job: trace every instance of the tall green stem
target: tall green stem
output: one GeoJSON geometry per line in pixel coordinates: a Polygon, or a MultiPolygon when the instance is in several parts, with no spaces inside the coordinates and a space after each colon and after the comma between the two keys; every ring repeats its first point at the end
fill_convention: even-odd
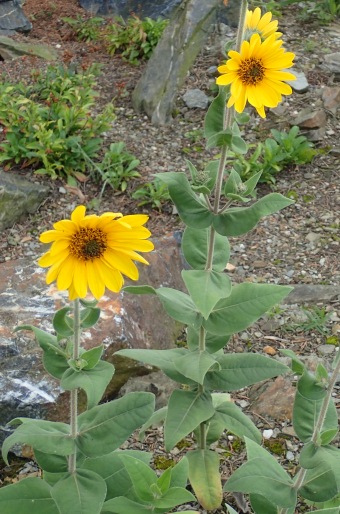
{"type": "MultiPolygon", "coordinates": [[[[80,315],[79,300],[75,299],[73,305],[74,336],[73,339],[73,360],[75,361],[79,359],[80,337],[81,332],[80,327],[80,315]]],[[[70,395],[70,419],[71,437],[75,439],[77,435],[78,429],[77,423],[78,409],[78,389],[72,389],[70,395]]],[[[74,473],[76,469],[76,452],[75,454],[70,455],[68,461],[68,469],[69,473],[74,473]]]]}
{"type": "MultiPolygon", "coordinates": [[[[212,210],[216,216],[220,210],[220,203],[223,183],[224,173],[227,157],[228,147],[226,145],[222,147],[216,181],[214,199],[212,210]]],[[[240,13],[238,29],[236,40],[236,50],[239,51],[241,47],[248,4],[247,0],[242,0],[240,9],[240,13]]],[[[216,235],[215,230],[211,225],[209,236],[207,260],[205,268],[208,272],[212,270],[214,251],[215,237],[216,235]]],[[[224,130],[231,128],[234,118],[234,108],[228,109],[224,106],[224,130]]],[[[206,449],[206,431],[207,427],[205,423],[201,423],[199,429],[200,436],[199,439],[200,449],[206,449]]],[[[199,342],[199,349],[201,352],[205,351],[205,347],[206,331],[202,326],[200,329],[199,342]]],[[[204,387],[199,384],[199,392],[203,394],[204,387]]]]}
{"type": "MultiPolygon", "coordinates": [[[[327,392],[322,403],[320,411],[314,427],[313,435],[312,436],[311,441],[316,445],[325,420],[328,409],[331,399],[331,395],[339,375],[340,371],[340,358],[338,358],[327,388],[327,392]]],[[[297,474],[296,474],[293,488],[297,491],[303,486],[304,481],[307,471],[305,468],[300,468],[297,474]]],[[[290,509],[281,509],[278,514],[287,514],[290,509]]]]}

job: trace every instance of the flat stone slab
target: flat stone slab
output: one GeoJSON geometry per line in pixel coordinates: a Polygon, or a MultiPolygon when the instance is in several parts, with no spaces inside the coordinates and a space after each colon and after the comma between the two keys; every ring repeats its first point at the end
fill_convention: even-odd
{"type": "Polygon", "coordinates": [[[316,285],[303,284],[299,285],[295,285],[293,290],[284,300],[284,304],[300,304],[309,303],[326,302],[334,300],[340,299],[340,285],[333,286],[323,285],[316,285]]]}
{"type": "Polygon", "coordinates": [[[15,59],[23,55],[27,55],[39,57],[44,59],[48,61],[53,61],[58,58],[58,54],[57,50],[50,46],[42,44],[30,43],[24,43],[15,41],[9,37],[2,35],[0,37],[0,53],[1,57],[5,60],[10,60],[15,59]]]}

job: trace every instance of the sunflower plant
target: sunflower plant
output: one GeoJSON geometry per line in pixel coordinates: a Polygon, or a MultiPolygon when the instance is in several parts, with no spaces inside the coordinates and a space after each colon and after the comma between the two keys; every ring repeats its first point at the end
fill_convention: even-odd
{"type": "MultiPolygon", "coordinates": [[[[180,505],[198,500],[205,512],[219,508],[223,500],[223,491],[248,494],[254,514],[293,514],[299,499],[327,514],[339,514],[340,468],[340,450],[331,444],[338,433],[338,421],[331,392],[340,371],[340,351],[335,360],[332,374],[321,363],[312,374],[291,350],[284,353],[291,358],[293,371],[298,377],[293,422],[294,429],[302,444],[299,469],[292,478],[261,445],[261,434],[255,425],[232,400],[233,391],[286,372],[290,369],[274,358],[254,353],[227,353],[227,346],[232,335],[245,329],[291,292],[291,287],[247,282],[233,285],[225,270],[230,257],[229,238],[247,233],[265,216],[274,214],[293,202],[276,192],[257,200],[255,191],[261,172],[244,181],[233,167],[226,169],[228,152],[247,153],[247,147],[238,125],[247,101],[263,117],[266,107],[274,107],[290,89],[284,81],[293,75],[280,69],[292,66],[293,54],[285,51],[271,16],[248,13],[246,0],[242,2],[236,49],[229,52],[227,62],[220,67],[222,85],[205,118],[205,137],[208,147],[220,149],[220,159],[210,161],[202,171],[189,162],[190,180],[185,173],[160,173],[158,177],[166,186],[185,227],[182,240],[182,251],[188,265],[182,272],[183,291],[166,287],[128,286],[123,289],[127,293],[156,295],[169,316],[186,326],[186,346],[166,350],[120,350],[119,354],[157,367],[179,384],[164,408],[154,412],[154,395],[145,392],[131,393],[118,400],[100,404],[100,400],[114,372],[112,365],[102,360],[103,345],[87,350],[81,346],[81,331],[94,325],[101,314],[97,304],[107,288],[117,293],[123,288],[123,275],[138,281],[136,262],[148,264],[140,253],[153,251],[145,215],[123,215],[111,212],[100,215],[86,215],[85,206],[77,206],[69,219],[62,220],[41,235],[41,241],[51,245],[38,264],[48,268],[46,283],[56,282],[57,289],[67,291],[73,304],[58,311],[53,318],[54,336],[33,326],[20,326],[17,330],[32,329],[42,350],[45,369],[70,393],[70,423],[18,418],[11,423],[18,428],[4,441],[2,451],[5,462],[12,446],[18,443],[30,444],[43,474],[0,489],[1,514],[26,514],[34,508],[35,514],[126,514],[167,513],[180,505]],[[168,452],[192,432],[196,443],[175,466],[158,476],[149,465],[151,455],[145,452],[119,449],[134,430],[142,426],[141,436],[152,424],[164,422],[164,445],[168,452]],[[225,429],[245,441],[248,460],[222,485],[219,454],[214,449],[225,429]],[[78,415],[78,389],[85,391],[88,410],[78,415]],[[187,488],[188,480],[196,498],[187,488]],[[96,300],[86,298],[89,291],[96,300]]],[[[229,514],[237,513],[232,506],[224,504],[229,514]]]]}

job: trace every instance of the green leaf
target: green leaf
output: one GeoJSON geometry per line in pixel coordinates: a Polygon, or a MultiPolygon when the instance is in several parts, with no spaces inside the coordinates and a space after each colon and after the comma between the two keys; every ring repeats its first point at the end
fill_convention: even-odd
{"type": "Polygon", "coordinates": [[[166,451],[170,451],[179,441],[190,433],[201,423],[212,417],[215,411],[212,404],[211,395],[206,392],[200,395],[198,392],[183,390],[175,390],[170,396],[167,413],[165,420],[164,433],[165,445],[166,451]]]}
{"type": "MultiPolygon", "coordinates": [[[[231,506],[225,503],[225,505],[227,509],[228,514],[238,514],[231,506]]],[[[273,514],[277,514],[276,512],[273,514]]]]}
{"type": "Polygon", "coordinates": [[[109,500],[104,503],[102,510],[103,514],[109,513],[122,514],[150,514],[150,505],[143,505],[139,503],[133,501],[127,498],[121,496],[109,500]]]}
{"type": "Polygon", "coordinates": [[[57,337],[51,334],[45,332],[32,325],[22,325],[15,328],[14,331],[25,330],[33,331],[36,338],[43,352],[43,364],[47,372],[54,377],[60,379],[65,370],[69,368],[67,355],[59,345],[57,337]]]}
{"type": "Polygon", "coordinates": [[[107,499],[121,496],[123,490],[125,496],[135,501],[136,498],[131,480],[121,457],[126,455],[130,455],[148,465],[151,458],[151,454],[146,452],[134,450],[117,450],[109,454],[96,458],[86,459],[85,463],[82,466],[82,468],[91,470],[101,476],[105,480],[107,488],[107,499]]]}
{"type": "Polygon", "coordinates": [[[285,350],[280,350],[280,351],[283,355],[291,358],[292,360],[292,371],[298,375],[302,375],[304,372],[306,368],[305,364],[297,357],[293,351],[288,349],[283,349],[285,350]]]}
{"type": "Polygon", "coordinates": [[[180,374],[176,369],[174,362],[179,356],[183,356],[186,354],[187,350],[183,348],[175,348],[177,349],[161,350],[131,349],[125,349],[117,351],[115,355],[119,355],[150,364],[159,368],[170,378],[181,384],[193,385],[193,381],[180,374]]]}
{"type": "Polygon", "coordinates": [[[231,144],[231,148],[233,152],[240,154],[246,154],[248,150],[248,146],[244,140],[239,136],[237,135],[233,135],[232,137],[231,144]]]}
{"type": "Polygon", "coordinates": [[[317,467],[307,470],[303,485],[298,492],[303,498],[313,502],[324,502],[330,500],[340,493],[339,475],[339,465],[338,463],[336,473],[328,463],[321,461],[317,467]]]}
{"type": "Polygon", "coordinates": [[[208,228],[211,224],[213,219],[213,215],[203,200],[193,191],[185,173],[181,172],[168,172],[166,173],[158,174],[154,175],[167,184],[171,198],[176,206],[179,216],[186,225],[196,229],[208,228]]]}
{"type": "Polygon", "coordinates": [[[133,294],[156,294],[156,290],[152,287],[147,285],[144,285],[140,286],[127,286],[122,289],[123,292],[125,292],[133,294]]]}
{"type": "Polygon", "coordinates": [[[152,503],[156,509],[166,509],[167,512],[168,509],[172,509],[178,505],[194,501],[196,500],[195,496],[184,488],[178,487],[173,487],[166,492],[161,498],[155,499],[152,503]]]}
{"type": "Polygon", "coordinates": [[[110,453],[116,449],[138,428],[150,417],[154,409],[154,394],[143,392],[130,393],[119,399],[95,407],[83,413],[78,416],[78,426],[79,434],[76,439],[76,443],[81,452],[90,457],[98,457],[110,453]]]}
{"type": "Polygon", "coordinates": [[[231,236],[235,237],[246,233],[256,226],[261,219],[266,216],[274,213],[294,203],[292,200],[286,198],[278,193],[271,193],[262,198],[249,207],[237,207],[228,209],[225,213],[215,216],[213,222],[213,226],[218,233],[224,236],[230,237],[231,236]]]}
{"type": "Polygon", "coordinates": [[[192,352],[187,350],[186,354],[181,356],[173,361],[176,368],[180,373],[193,381],[202,385],[204,381],[204,378],[207,372],[212,368],[220,369],[220,366],[216,360],[208,352],[196,350],[192,352]]]}
{"type": "Polygon", "coordinates": [[[172,471],[172,467],[170,467],[165,470],[157,480],[157,485],[160,491],[164,494],[169,490],[171,482],[172,471]]]}
{"type": "Polygon", "coordinates": [[[5,439],[2,448],[2,455],[4,460],[8,465],[7,456],[9,451],[12,446],[18,443],[30,445],[35,449],[45,453],[49,453],[59,455],[70,455],[74,453],[75,447],[74,441],[70,437],[70,428],[67,424],[59,422],[53,422],[41,420],[36,420],[25,418],[16,418],[12,423],[18,420],[22,422],[10,436],[5,439]]]}
{"type": "Polygon", "coordinates": [[[167,406],[165,406],[160,409],[154,412],[151,417],[147,420],[147,422],[143,424],[139,433],[139,439],[142,440],[145,436],[145,431],[149,428],[153,426],[156,426],[163,422],[166,416],[167,408],[167,406]]]}
{"type": "Polygon", "coordinates": [[[186,456],[189,463],[189,479],[195,493],[200,503],[204,509],[209,510],[217,509],[221,505],[222,499],[222,490],[221,479],[219,469],[219,457],[216,452],[208,450],[196,450],[192,451],[189,451],[186,456]]]}
{"type": "Polygon", "coordinates": [[[73,319],[68,316],[67,317],[67,313],[71,311],[71,307],[64,307],[56,312],[53,318],[53,326],[55,330],[60,336],[65,337],[69,337],[74,334],[73,325],[73,319]]]}
{"type": "Polygon", "coordinates": [[[267,456],[259,458],[254,458],[248,461],[235,471],[224,486],[224,490],[229,492],[254,493],[264,496],[270,502],[281,507],[290,508],[296,505],[296,492],[293,488],[293,484],[292,480],[275,459],[266,451],[267,456]]]}
{"type": "Polygon", "coordinates": [[[161,287],[155,291],[168,315],[174,319],[188,325],[198,328],[201,323],[201,316],[190,296],[182,292],[175,289],[165,287],[161,287]]]}
{"type": "MultiPolygon", "coordinates": [[[[39,451],[35,449],[34,452],[35,459],[39,467],[44,471],[57,474],[58,473],[66,473],[68,470],[68,460],[66,456],[62,456],[53,454],[44,453],[39,451]]],[[[45,473],[44,476],[45,479],[45,473]]]]}
{"type": "Polygon", "coordinates": [[[264,380],[271,378],[288,371],[289,368],[277,361],[268,357],[253,353],[245,354],[227,354],[220,356],[216,359],[223,368],[219,371],[209,371],[206,375],[204,384],[208,389],[212,390],[233,391],[264,380]]]}
{"type": "Polygon", "coordinates": [[[130,477],[135,492],[139,500],[143,502],[148,502],[152,504],[154,497],[151,486],[157,483],[157,476],[155,472],[146,464],[140,460],[128,455],[121,454],[121,459],[125,466],[130,477]]]}
{"type": "Polygon", "coordinates": [[[186,457],[187,456],[183,456],[176,464],[172,469],[170,485],[170,487],[179,487],[184,488],[187,486],[188,478],[188,470],[189,468],[188,461],[186,457]]]}
{"type": "Polygon", "coordinates": [[[219,89],[219,93],[210,105],[205,117],[204,126],[204,135],[207,140],[212,136],[217,133],[223,130],[224,126],[226,106],[226,96],[227,92],[226,88],[223,87],[219,89]]]}
{"type": "Polygon", "coordinates": [[[213,308],[220,299],[228,297],[231,293],[231,282],[229,276],[222,272],[203,270],[182,270],[182,277],[191,298],[204,318],[207,319],[213,308]],[[205,294],[201,294],[203,290],[205,294]]]}
{"type": "Polygon", "coordinates": [[[100,360],[103,353],[104,347],[103,343],[102,345],[93,348],[89,350],[82,353],[80,358],[84,360],[88,363],[87,364],[83,369],[85,370],[89,370],[93,368],[97,365],[100,360]]]}
{"type": "Polygon", "coordinates": [[[304,514],[339,514],[340,510],[339,507],[335,507],[333,508],[325,508],[327,509],[309,511],[306,513],[304,514]]]}
{"type": "Polygon", "coordinates": [[[84,310],[82,310],[80,314],[81,326],[84,329],[89,328],[95,325],[98,321],[100,317],[101,310],[98,308],[87,308],[84,310]]]}
{"type": "MultiPolygon", "coordinates": [[[[198,270],[205,270],[208,253],[210,228],[198,229],[186,227],[182,239],[182,249],[185,259],[192,268],[198,270]]],[[[230,245],[227,238],[219,234],[215,234],[214,245],[214,254],[212,268],[215,271],[223,271],[229,261],[230,255],[230,245]]]]}
{"type": "Polygon", "coordinates": [[[60,514],[60,512],[51,496],[51,488],[45,481],[39,478],[34,477],[32,478],[27,478],[8,486],[0,488],[0,508],[1,514],[26,514],[32,510],[32,506],[34,506],[34,514],[60,514]]]}
{"type": "Polygon", "coordinates": [[[203,326],[210,333],[218,335],[228,335],[236,333],[246,328],[252,324],[273,306],[282,301],[292,289],[291,287],[268,284],[256,284],[247,282],[233,286],[230,296],[222,299],[216,304],[207,320],[203,320],[203,326]]]}
{"type": "Polygon", "coordinates": [[[108,384],[109,384],[114,373],[114,368],[109,362],[101,361],[93,368],[88,370],[84,369],[77,371],[70,368],[65,372],[61,380],[61,387],[66,390],[71,390],[79,388],[83,389],[85,391],[87,398],[87,408],[90,409],[98,404],[102,397],[108,384]]]}
{"type": "MultiPolygon", "coordinates": [[[[277,507],[265,497],[258,494],[250,494],[250,501],[252,509],[254,510],[255,514],[277,514],[277,507]]],[[[291,514],[294,514],[295,510],[294,508],[291,514]]]]}
{"type": "Polygon", "coordinates": [[[208,138],[206,147],[207,149],[215,147],[221,147],[225,146],[232,147],[232,143],[233,137],[232,132],[230,128],[223,130],[214,134],[208,138]]]}
{"type": "Polygon", "coordinates": [[[60,514],[93,514],[100,514],[105,500],[106,492],[106,484],[102,477],[90,470],[78,469],[72,474],[67,473],[64,479],[58,481],[52,489],[51,494],[57,505],[60,514]]]}
{"type": "Polygon", "coordinates": [[[241,178],[239,174],[233,169],[232,168],[227,179],[224,186],[224,195],[226,196],[230,194],[234,194],[238,193],[241,189],[243,185],[242,179],[241,178]]]}
{"type": "Polygon", "coordinates": [[[217,425],[216,429],[221,434],[223,430],[227,429],[230,432],[242,439],[246,437],[253,440],[259,444],[261,443],[262,438],[261,434],[249,417],[244,414],[239,407],[230,402],[224,402],[216,407],[215,415],[211,418],[207,438],[207,444],[211,444],[217,440],[212,435],[214,431],[214,425],[217,425]]]}
{"type": "Polygon", "coordinates": [[[242,193],[246,196],[252,195],[257,184],[262,175],[262,171],[260,171],[252,176],[246,181],[243,184],[243,186],[245,189],[246,190],[242,193]]]}

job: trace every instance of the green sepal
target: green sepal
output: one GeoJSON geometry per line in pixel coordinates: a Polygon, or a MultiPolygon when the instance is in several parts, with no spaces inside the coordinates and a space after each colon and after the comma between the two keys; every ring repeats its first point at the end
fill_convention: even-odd
{"type": "Polygon", "coordinates": [[[231,147],[233,146],[232,142],[234,138],[231,129],[225,129],[223,130],[218,132],[210,136],[207,141],[206,147],[207,149],[217,147],[222,147],[224,146],[231,147]]]}
{"type": "MultiPolygon", "coordinates": [[[[186,227],[182,239],[182,249],[185,259],[192,268],[196,270],[204,270],[206,266],[209,244],[210,228],[198,229],[186,227]]],[[[227,238],[219,234],[215,234],[214,245],[214,253],[212,265],[212,270],[223,272],[229,260],[230,256],[230,245],[227,238]]]]}
{"type": "Polygon", "coordinates": [[[302,375],[304,372],[306,368],[305,364],[297,357],[293,351],[288,349],[280,350],[280,352],[285,356],[290,357],[292,361],[291,365],[292,369],[293,372],[298,375],[302,375]]]}
{"type": "Polygon", "coordinates": [[[206,320],[208,318],[213,308],[220,299],[228,297],[231,293],[231,282],[229,277],[226,273],[209,270],[183,270],[181,274],[184,282],[191,298],[199,311],[206,320]],[[201,294],[203,290],[205,294],[201,294]]]}
{"type": "Polygon", "coordinates": [[[233,135],[231,141],[231,148],[233,152],[240,154],[246,154],[248,150],[248,146],[244,140],[238,135],[233,135]]]}
{"type": "Polygon", "coordinates": [[[233,237],[245,234],[255,227],[260,220],[264,217],[279,211],[295,202],[278,193],[270,193],[253,204],[249,207],[236,207],[228,209],[226,212],[215,216],[213,222],[213,226],[218,233],[224,236],[233,237]]]}
{"type": "Polygon", "coordinates": [[[93,368],[97,365],[100,360],[103,353],[104,347],[103,343],[101,345],[90,349],[86,351],[81,354],[81,359],[86,361],[86,365],[81,369],[88,370],[89,370],[93,368]]]}

